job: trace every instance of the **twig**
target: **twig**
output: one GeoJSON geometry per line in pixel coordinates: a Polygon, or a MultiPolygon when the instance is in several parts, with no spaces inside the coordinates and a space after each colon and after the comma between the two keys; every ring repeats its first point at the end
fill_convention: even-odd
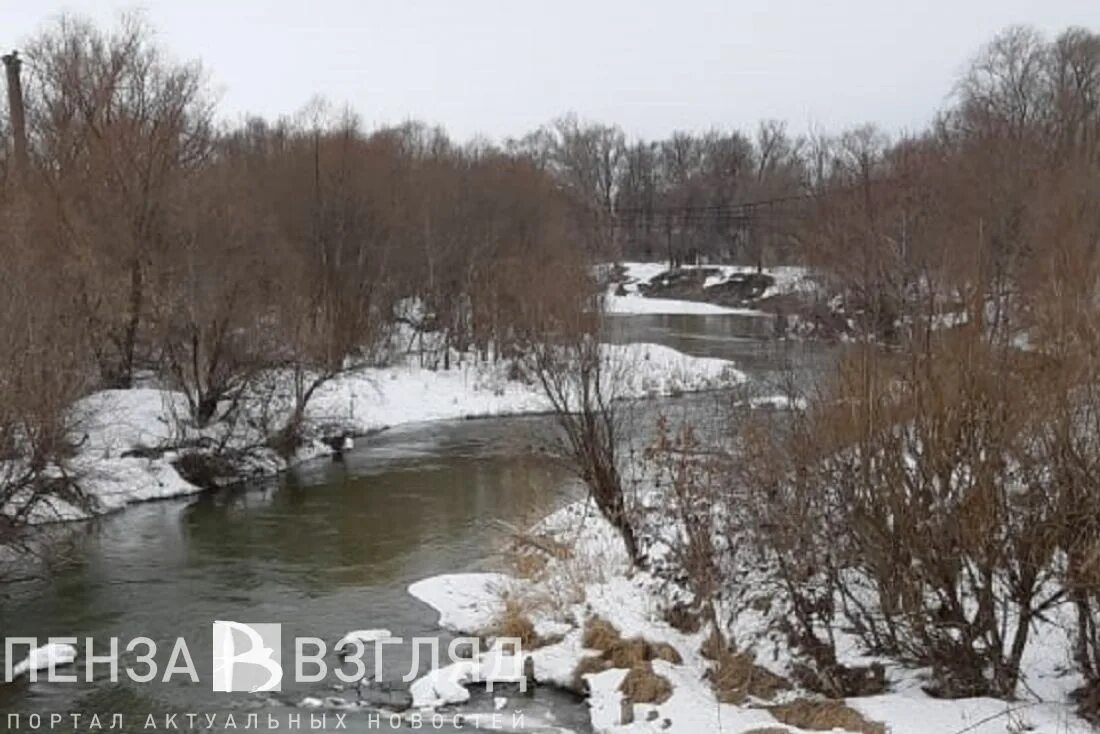
{"type": "Polygon", "coordinates": [[[1025,703],[988,716],[952,733],[953,734],[965,734],[976,729],[981,726],[989,722],[997,719],[1037,705],[1034,703],[1025,703]]]}

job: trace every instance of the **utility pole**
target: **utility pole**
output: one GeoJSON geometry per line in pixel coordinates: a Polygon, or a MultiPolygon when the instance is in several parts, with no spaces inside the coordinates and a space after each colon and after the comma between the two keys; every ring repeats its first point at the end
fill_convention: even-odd
{"type": "Polygon", "coordinates": [[[6,70],[9,110],[13,140],[16,174],[18,183],[21,187],[25,185],[28,171],[28,153],[24,104],[21,80],[21,72],[22,62],[16,50],[2,57],[6,70]]]}

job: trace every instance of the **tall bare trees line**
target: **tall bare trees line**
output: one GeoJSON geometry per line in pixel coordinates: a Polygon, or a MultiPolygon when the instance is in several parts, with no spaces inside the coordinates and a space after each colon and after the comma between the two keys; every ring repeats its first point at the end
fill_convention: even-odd
{"type": "Polygon", "coordinates": [[[54,482],[73,445],[69,406],[88,391],[152,382],[184,393],[192,427],[234,420],[241,401],[275,370],[292,376],[293,407],[283,424],[272,426],[271,445],[291,451],[299,440],[306,404],[319,386],[348,368],[383,359],[383,347],[403,317],[431,336],[425,361],[445,368],[454,353],[494,358],[520,349],[563,310],[579,310],[589,292],[587,262],[570,215],[570,202],[550,177],[529,159],[492,148],[454,145],[441,131],[414,124],[366,133],[353,115],[315,105],[296,119],[218,127],[202,70],[197,64],[175,62],[154,43],[151,28],[131,17],[109,31],[68,17],[35,38],[25,49],[24,93],[28,147],[27,176],[16,176],[11,148],[5,145],[0,193],[0,274],[6,286],[0,338],[6,344],[0,372],[0,450],[13,476],[4,480],[0,508],[13,496],[54,482]]]}
{"type": "MultiPolygon", "coordinates": [[[[881,335],[913,308],[925,312],[930,297],[939,311],[969,311],[974,318],[986,318],[984,302],[993,294],[1014,294],[1014,306],[1026,307],[1028,298],[1059,287],[1050,269],[1074,238],[1078,256],[1091,256],[1081,241],[1084,231],[1069,239],[1057,230],[1090,215],[1089,196],[1096,177],[1100,121],[1100,42],[1095,34],[1072,28],[1048,43],[1029,28],[1012,28],[997,37],[977,56],[957,86],[956,101],[928,130],[893,142],[870,126],[814,143],[814,158],[819,161],[813,214],[799,234],[805,256],[854,297],[867,331],[881,335]]],[[[1001,311],[987,315],[995,319],[1005,316],[1001,311]]]]}
{"type": "MultiPolygon", "coordinates": [[[[1074,656],[1094,704],[1100,697],[1100,398],[1100,208],[1100,36],[1073,28],[1049,42],[1027,29],[1012,28],[983,49],[957,87],[956,101],[928,130],[895,142],[871,125],[834,135],[791,136],[781,123],[766,122],[754,133],[676,134],[661,142],[631,141],[616,127],[565,118],[503,147],[455,145],[442,131],[414,123],[366,133],[353,115],[314,106],[297,119],[217,127],[200,67],[168,59],[141,23],[130,19],[111,31],[65,19],[26,48],[26,166],[11,165],[21,154],[6,148],[0,171],[0,539],[46,496],[79,499],[79,482],[65,470],[78,438],[69,406],[92,390],[150,381],[184,393],[191,427],[229,423],[274,371],[290,377],[290,410],[269,427],[268,444],[288,453],[301,441],[306,408],[318,388],[345,370],[382,359],[394,331],[412,326],[425,364],[445,369],[456,356],[490,359],[524,353],[558,411],[568,450],[603,513],[622,534],[635,562],[645,557],[631,508],[625,500],[617,444],[623,428],[597,341],[588,267],[591,254],[681,258],[694,254],[780,260],[792,246],[847,298],[867,343],[859,345],[801,411],[747,426],[733,466],[672,467],[681,521],[717,517],[731,526],[716,529],[768,555],[793,611],[791,631],[816,665],[816,682],[830,695],[846,694],[829,631],[843,618],[870,649],[933,667],[933,690],[940,695],[1016,694],[1033,621],[1068,603],[1075,614],[1074,656]],[[720,216],[740,204],[805,196],[805,218],[762,234],[720,216]]],[[[700,523],[679,553],[695,571],[697,595],[720,593],[721,543],[700,523]]]]}
{"type": "MultiPolygon", "coordinates": [[[[1100,721],[1099,635],[1100,481],[1100,404],[1097,400],[1100,302],[1100,36],[1073,28],[1048,42],[1028,29],[1012,28],[982,49],[959,84],[955,101],[927,131],[893,143],[870,127],[812,142],[817,166],[811,214],[797,233],[808,257],[846,300],[863,339],[781,416],[759,414],[731,422],[725,482],[681,477],[706,499],[730,525],[715,532],[744,542],[697,569],[699,589],[711,589],[714,569],[741,568],[746,557],[762,553],[768,571],[759,579],[786,604],[786,630],[808,664],[800,681],[831,696],[861,695],[871,677],[879,691],[884,680],[838,664],[836,630],[843,629],[858,637],[869,652],[930,668],[926,689],[936,696],[1019,695],[1037,625],[1065,624],[1069,645],[1063,654],[1077,663],[1085,681],[1081,713],[1100,721]]],[[[727,578],[724,593],[753,593],[727,578]]]]}
{"type": "Polygon", "coordinates": [[[754,135],[714,130],[703,134],[677,132],[662,141],[630,140],[618,126],[586,121],[569,114],[518,140],[508,141],[508,149],[531,157],[555,176],[573,200],[579,220],[586,226],[588,248],[604,257],[669,258],[675,261],[691,258],[758,260],[763,257],[762,247],[769,247],[768,258],[779,261],[794,258],[788,233],[763,220],[755,233],[729,214],[745,203],[779,199],[803,193],[806,174],[805,141],[789,134],[784,123],[772,120],[762,122],[754,135]]]}

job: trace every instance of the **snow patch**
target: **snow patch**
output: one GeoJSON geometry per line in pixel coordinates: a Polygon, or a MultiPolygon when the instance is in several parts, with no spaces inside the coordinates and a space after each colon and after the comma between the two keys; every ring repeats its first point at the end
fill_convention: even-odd
{"type": "Polygon", "coordinates": [[[765,312],[755,309],[727,307],[705,302],[651,297],[644,296],[639,293],[622,296],[611,293],[604,296],[603,303],[605,313],[616,315],[732,315],[767,316],[765,312]]]}
{"type": "MultiPolygon", "coordinates": [[[[120,509],[130,503],[189,495],[202,490],[182,477],[172,464],[185,451],[207,451],[197,447],[224,443],[231,449],[249,449],[242,470],[245,474],[268,475],[287,469],[287,463],[272,450],[263,448],[266,440],[254,421],[243,420],[233,428],[218,423],[203,429],[183,428],[189,407],[182,393],[145,387],[126,390],[105,390],[86,397],[73,406],[77,451],[69,469],[91,504],[91,509],[58,500],[37,504],[29,520],[38,523],[69,521],[120,509]],[[174,449],[182,444],[193,448],[174,449]]],[[[550,403],[537,385],[516,379],[511,362],[460,361],[450,370],[430,370],[409,359],[394,366],[354,370],[323,385],[306,409],[308,422],[311,427],[325,426],[345,435],[339,443],[345,451],[354,445],[349,434],[362,434],[402,424],[476,417],[515,415],[549,411],[550,403]]],[[[615,396],[624,399],[637,399],[719,388],[742,382],[746,377],[725,360],[693,357],[657,344],[603,345],[604,356],[615,375],[615,396]]],[[[300,450],[292,462],[300,462],[333,452],[333,448],[315,439],[300,450]]],[[[277,373],[270,378],[277,385],[290,377],[277,373]]]]}
{"type": "Polygon", "coordinates": [[[447,705],[465,703],[471,696],[466,686],[475,683],[493,683],[518,682],[522,677],[523,658],[506,654],[497,648],[469,660],[462,660],[434,669],[414,682],[410,687],[413,708],[434,709],[447,705]]]}
{"type": "MultiPolygon", "coordinates": [[[[750,308],[731,308],[705,302],[647,297],[640,292],[639,285],[647,282],[669,269],[666,263],[623,262],[626,279],[621,283],[623,296],[618,293],[619,284],[612,284],[604,298],[605,312],[610,314],[667,315],[689,314],[706,315],[731,315],[768,316],[766,312],[750,308]]],[[[800,266],[775,266],[758,271],[773,278],[774,283],[761,294],[760,299],[789,294],[815,291],[819,287],[810,276],[810,269],[800,266]]],[[[710,287],[725,282],[731,275],[757,273],[756,266],[724,265],[703,265],[699,266],[683,266],[683,271],[698,268],[717,269],[721,274],[706,277],[703,287],[710,287]]]]}
{"type": "MultiPolygon", "coordinates": [[[[668,586],[643,572],[628,574],[625,556],[613,527],[579,501],[545,518],[532,531],[553,534],[570,545],[576,564],[601,564],[583,588],[583,598],[553,612],[555,629],[569,628],[557,643],[527,651],[536,681],[572,689],[577,663],[596,652],[582,647],[584,620],[596,615],[613,624],[624,638],[640,636],[653,643],[668,643],[680,653],[684,664],[677,665],[661,660],[652,661],[653,670],[671,683],[672,696],[661,705],[635,704],[627,714],[631,723],[623,723],[623,698],[619,688],[627,671],[617,668],[585,676],[593,729],[604,734],[633,734],[664,731],[676,734],[717,731],[740,732],[767,728],[798,733],[804,730],[778,723],[767,710],[752,702],[742,706],[720,703],[704,677],[709,663],[699,652],[707,632],[684,634],[666,623],[662,612],[667,604],[668,586]]],[[[964,731],[975,734],[1003,734],[1007,731],[1028,731],[1037,734],[1084,734],[1093,730],[1074,714],[1068,693],[1081,682],[1079,676],[1065,675],[1066,664],[1054,651],[1067,649],[1066,641],[1054,638],[1065,633],[1057,623],[1047,623],[1035,629],[1036,640],[1025,656],[1023,668],[1030,700],[1007,702],[989,698],[945,700],[931,698],[921,690],[922,672],[889,665],[890,691],[882,695],[847,699],[845,703],[872,721],[882,722],[892,734],[921,734],[964,731]]],[[[442,576],[412,585],[413,594],[437,609],[446,628],[471,635],[483,631],[501,607],[501,591],[521,595],[526,591],[553,598],[556,574],[552,568],[547,580],[535,583],[498,574],[463,574],[442,576]]],[[[730,634],[744,650],[757,648],[757,663],[782,674],[790,655],[769,641],[766,622],[750,612],[738,615],[730,634]]],[[[464,694],[433,679],[434,701],[455,701],[464,694]]],[[[847,663],[861,662],[859,649],[842,641],[839,652],[847,663]]],[[[475,679],[468,669],[453,670],[461,687],[475,679]]],[[[537,612],[532,622],[550,626],[537,612]]],[[[564,565],[571,560],[553,560],[564,565]]]]}
{"type": "Polygon", "coordinates": [[[408,588],[409,594],[439,611],[439,627],[458,632],[479,633],[491,626],[504,608],[500,592],[511,579],[507,575],[495,573],[475,573],[471,574],[453,574],[436,576],[413,583],[408,588]]]}

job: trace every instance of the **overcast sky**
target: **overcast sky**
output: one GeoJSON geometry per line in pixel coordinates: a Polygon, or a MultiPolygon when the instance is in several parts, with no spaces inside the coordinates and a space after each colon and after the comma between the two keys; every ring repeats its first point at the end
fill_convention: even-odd
{"type": "Polygon", "coordinates": [[[494,137],[516,136],[570,110],[585,118],[619,123],[629,134],[658,138],[676,129],[749,128],[762,118],[782,118],[799,132],[813,125],[831,129],[873,120],[894,131],[921,127],[945,100],[961,68],[984,41],[1009,24],[1027,23],[1051,35],[1071,24],[1100,31],[1100,0],[732,0],[241,0],[147,0],[135,3],[106,0],[0,0],[0,45],[11,48],[65,10],[110,23],[124,9],[143,8],[165,44],[178,58],[201,58],[221,101],[222,114],[232,119],[248,111],[272,117],[295,112],[317,93],[338,104],[349,103],[369,126],[415,118],[442,124],[461,140],[478,133],[494,137]]]}

